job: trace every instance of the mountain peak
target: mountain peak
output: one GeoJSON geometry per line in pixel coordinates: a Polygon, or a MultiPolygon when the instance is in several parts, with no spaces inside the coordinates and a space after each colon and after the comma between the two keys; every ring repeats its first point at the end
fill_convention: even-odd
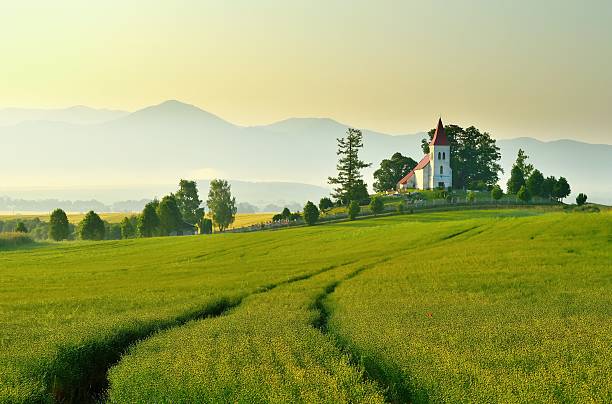
{"type": "Polygon", "coordinates": [[[154,122],[158,125],[162,120],[169,123],[176,122],[188,123],[191,122],[203,122],[230,126],[234,126],[218,116],[208,112],[194,105],[175,100],[166,100],[159,104],[143,108],[134,112],[124,119],[134,122],[154,122]]]}

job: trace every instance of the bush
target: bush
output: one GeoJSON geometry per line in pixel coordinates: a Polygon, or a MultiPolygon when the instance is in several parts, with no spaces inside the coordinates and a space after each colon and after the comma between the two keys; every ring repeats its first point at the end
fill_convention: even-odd
{"type": "Polygon", "coordinates": [[[199,234],[212,234],[213,232],[213,223],[211,219],[204,217],[197,224],[199,234]]]}
{"type": "Polygon", "coordinates": [[[351,201],[348,206],[348,215],[350,220],[354,220],[361,210],[361,208],[358,202],[356,201],[351,201]]]}
{"type": "Polygon", "coordinates": [[[89,211],[79,225],[79,234],[82,240],[102,240],[105,238],[105,234],[106,230],[105,225],[101,218],[94,211],[89,211]]]}
{"type": "Polygon", "coordinates": [[[397,211],[399,214],[403,214],[405,213],[406,205],[404,201],[402,200],[397,206],[397,211]]]}
{"type": "Polygon", "coordinates": [[[331,209],[334,205],[330,198],[326,197],[322,198],[321,197],[319,204],[319,208],[321,212],[325,212],[327,210],[331,209]]]}
{"type": "Polygon", "coordinates": [[[61,209],[56,209],[51,213],[49,225],[49,237],[55,241],[59,241],[64,240],[68,238],[70,233],[70,228],[68,220],[65,212],[61,209]]]}
{"type": "Polygon", "coordinates": [[[384,210],[384,203],[383,199],[379,196],[375,196],[371,198],[371,200],[369,206],[373,214],[376,215],[382,213],[384,210]]]}
{"type": "Polygon", "coordinates": [[[284,218],[282,214],[276,214],[272,217],[272,221],[275,222],[280,222],[284,220],[284,218]]]}
{"type": "Polygon", "coordinates": [[[467,194],[467,200],[469,203],[473,203],[475,200],[475,195],[474,191],[469,191],[467,194]]]}
{"type": "Polygon", "coordinates": [[[577,205],[581,206],[585,204],[587,200],[587,195],[583,193],[581,193],[576,197],[576,201],[577,205]]]}
{"type": "Polygon", "coordinates": [[[313,225],[318,221],[319,215],[320,213],[318,208],[310,201],[308,201],[304,208],[304,218],[305,222],[309,225],[313,225]]]}
{"type": "Polygon", "coordinates": [[[33,243],[35,241],[31,237],[21,232],[10,232],[8,233],[0,233],[0,249],[7,248],[12,248],[33,243]]]}
{"type": "Polygon", "coordinates": [[[22,233],[28,233],[28,230],[23,222],[19,221],[15,229],[15,232],[22,233]]]}
{"type": "Polygon", "coordinates": [[[492,189],[491,191],[491,195],[494,200],[500,200],[503,196],[503,191],[499,185],[495,185],[492,189]]]}
{"type": "Polygon", "coordinates": [[[523,184],[519,190],[517,194],[517,196],[520,200],[524,202],[529,202],[527,201],[531,200],[531,195],[528,189],[523,184]]]}

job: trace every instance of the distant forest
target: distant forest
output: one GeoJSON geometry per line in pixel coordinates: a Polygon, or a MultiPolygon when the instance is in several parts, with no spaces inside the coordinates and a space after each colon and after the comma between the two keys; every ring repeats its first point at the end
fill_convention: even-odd
{"type": "MultiPolygon", "coordinates": [[[[90,200],[77,200],[41,199],[37,200],[15,199],[8,197],[0,197],[0,211],[5,212],[50,212],[55,209],[59,208],[67,212],[85,212],[92,210],[99,212],[137,212],[141,211],[147,203],[152,200],[148,199],[119,201],[111,204],[106,204],[94,199],[90,200]]],[[[292,202],[281,205],[275,204],[269,204],[257,206],[248,202],[239,202],[237,205],[238,213],[277,212],[281,211],[286,207],[293,211],[301,210],[303,203],[296,202],[292,202]]]]}

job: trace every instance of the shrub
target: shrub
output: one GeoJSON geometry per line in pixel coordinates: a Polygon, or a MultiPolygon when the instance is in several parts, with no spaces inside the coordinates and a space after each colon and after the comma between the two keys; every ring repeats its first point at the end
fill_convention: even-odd
{"type": "Polygon", "coordinates": [[[94,211],[89,211],[79,225],[79,234],[82,240],[103,240],[105,237],[105,225],[101,218],[94,211]]]}
{"type": "Polygon", "coordinates": [[[491,195],[494,200],[500,200],[503,196],[503,191],[499,185],[495,185],[492,189],[491,191],[491,195]]]}
{"type": "Polygon", "coordinates": [[[70,233],[70,228],[68,220],[65,212],[61,209],[56,209],[51,213],[49,225],[49,237],[55,241],[59,241],[67,239],[70,233]]]}
{"type": "Polygon", "coordinates": [[[350,220],[354,220],[361,210],[361,208],[358,202],[356,201],[351,201],[348,206],[348,215],[350,220]]]}
{"type": "Polygon", "coordinates": [[[305,222],[309,225],[313,225],[318,221],[319,215],[319,209],[310,201],[308,201],[305,206],[304,209],[304,218],[305,222]]]}
{"type": "Polygon", "coordinates": [[[0,233],[0,249],[5,248],[12,248],[24,245],[33,243],[35,241],[31,237],[21,232],[11,232],[7,233],[0,233]]]}
{"type": "Polygon", "coordinates": [[[322,198],[321,197],[319,204],[319,208],[321,212],[324,212],[332,208],[334,205],[330,198],[326,197],[322,198]]]}
{"type": "Polygon", "coordinates": [[[404,201],[402,200],[397,206],[397,211],[399,214],[403,214],[405,213],[406,205],[404,201]]]}
{"type": "Polygon", "coordinates": [[[382,213],[384,210],[384,203],[383,199],[379,196],[375,196],[371,198],[371,200],[369,206],[372,212],[375,215],[382,213]]]}
{"type": "Polygon", "coordinates": [[[28,230],[23,222],[19,221],[15,229],[15,232],[22,233],[28,233],[28,230]]]}
{"type": "Polygon", "coordinates": [[[276,214],[272,217],[272,221],[275,222],[279,222],[283,220],[284,218],[282,214],[276,214]]]}
{"type": "Polygon", "coordinates": [[[528,189],[523,184],[519,190],[517,194],[517,196],[520,200],[524,202],[528,202],[531,198],[531,195],[528,189]]]}
{"type": "Polygon", "coordinates": [[[467,200],[469,203],[473,203],[475,200],[475,195],[474,191],[469,191],[467,194],[467,200]]]}
{"type": "Polygon", "coordinates": [[[583,193],[581,193],[576,197],[576,201],[577,205],[581,206],[585,204],[587,200],[587,195],[583,193]]]}

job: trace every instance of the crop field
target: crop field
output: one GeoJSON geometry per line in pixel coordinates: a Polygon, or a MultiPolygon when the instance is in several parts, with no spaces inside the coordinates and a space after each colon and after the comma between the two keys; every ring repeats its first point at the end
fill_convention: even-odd
{"type": "Polygon", "coordinates": [[[277,231],[98,242],[73,242],[38,244],[0,253],[0,402],[331,402],[439,402],[610,401],[612,397],[612,234],[612,213],[552,212],[545,209],[459,211],[382,217],[277,231]]]}

